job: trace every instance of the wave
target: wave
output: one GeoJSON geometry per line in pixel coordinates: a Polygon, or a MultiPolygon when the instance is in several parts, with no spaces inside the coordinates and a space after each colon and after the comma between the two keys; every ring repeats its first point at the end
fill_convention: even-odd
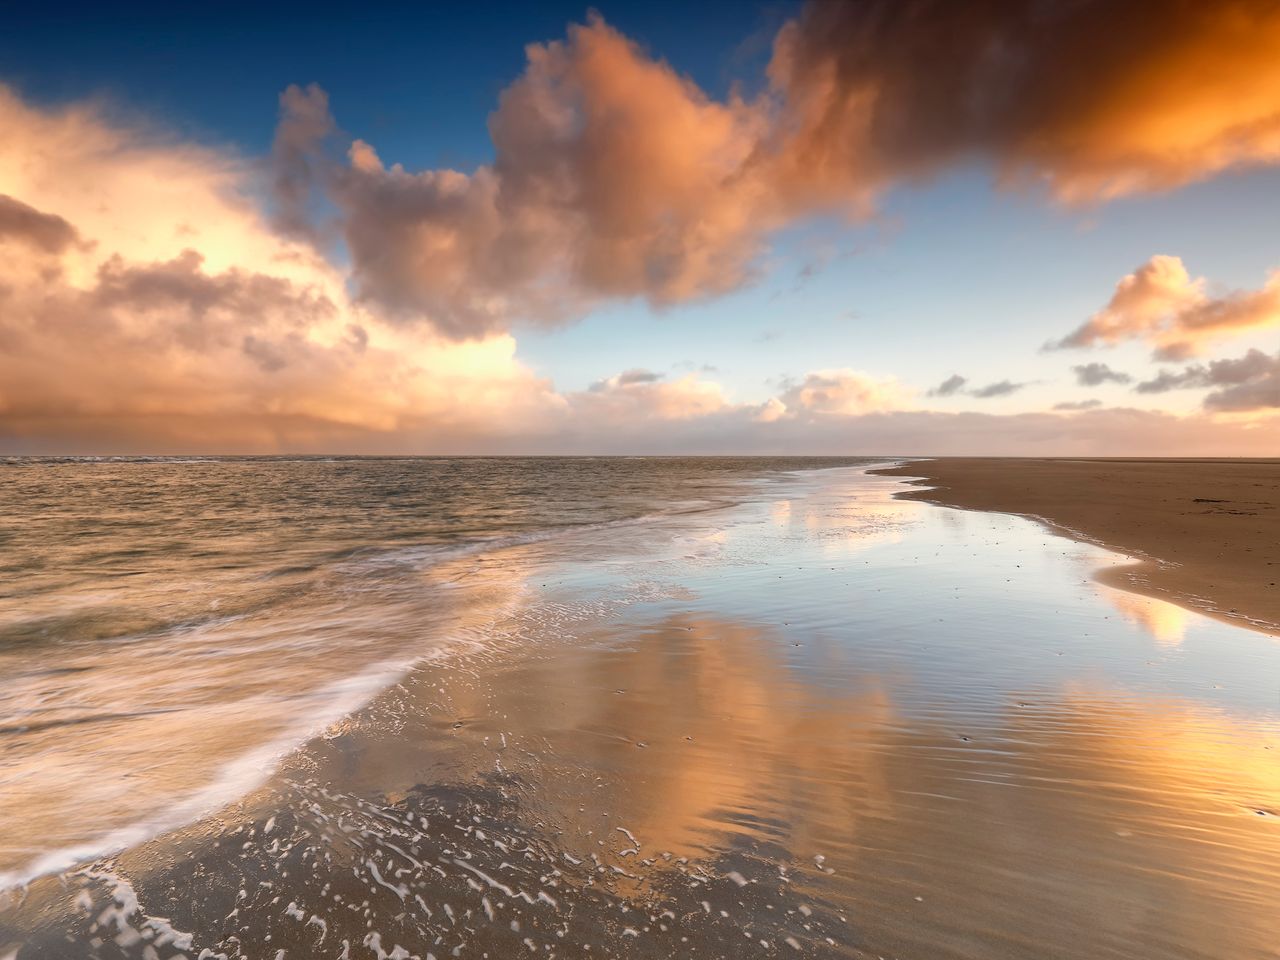
{"type": "Polygon", "coordinates": [[[208,784],[178,800],[160,813],[111,830],[92,840],[51,851],[14,870],[0,873],[0,892],[21,888],[41,877],[61,873],[79,865],[109,857],[198,820],[247,795],[265,783],[285,756],[347,715],[368,705],[378,694],[402,680],[423,657],[384,661],[358,674],[342,678],[306,696],[305,701],[316,709],[298,711],[310,720],[222,765],[208,784]]]}

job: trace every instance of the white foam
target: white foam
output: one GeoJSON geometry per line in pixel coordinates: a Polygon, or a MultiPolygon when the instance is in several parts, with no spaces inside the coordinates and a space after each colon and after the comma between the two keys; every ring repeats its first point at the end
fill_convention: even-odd
{"type": "Polygon", "coordinates": [[[63,872],[81,864],[110,856],[192,822],[240,798],[262,785],[290,752],[337,721],[368,704],[378,693],[400,681],[420,658],[387,661],[323,687],[306,697],[307,709],[298,711],[307,721],[279,737],[257,747],[223,765],[208,784],[167,807],[162,813],[112,830],[93,840],[46,853],[20,868],[0,873],[0,891],[25,886],[39,877],[63,872]]]}

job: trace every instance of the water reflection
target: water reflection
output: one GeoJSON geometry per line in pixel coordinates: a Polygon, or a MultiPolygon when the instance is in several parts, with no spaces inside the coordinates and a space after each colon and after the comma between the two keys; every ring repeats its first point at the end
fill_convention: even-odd
{"type": "Polygon", "coordinates": [[[1183,641],[1192,618],[1188,611],[1172,603],[1155,598],[1127,592],[1099,584],[1099,592],[1127,621],[1141,627],[1161,646],[1167,648],[1177,648],[1183,641]]]}

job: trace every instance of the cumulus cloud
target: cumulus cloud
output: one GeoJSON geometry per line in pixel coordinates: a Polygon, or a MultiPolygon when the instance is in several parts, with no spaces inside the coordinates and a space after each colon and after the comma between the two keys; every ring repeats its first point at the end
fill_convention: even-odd
{"type": "Polygon", "coordinates": [[[1204,404],[1208,410],[1227,412],[1252,411],[1280,408],[1280,354],[1270,355],[1256,349],[1252,349],[1239,358],[1214,360],[1206,364],[1190,365],[1179,371],[1164,370],[1150,380],[1139,383],[1135,388],[1139,393],[1153,394],[1179,389],[1210,388],[1215,390],[1205,397],[1204,404]]]}
{"type": "MultiPolygon", "coordinates": [[[[750,158],[762,139],[767,118],[761,107],[735,99],[716,101],[595,16],[587,24],[571,26],[565,41],[530,45],[525,73],[503,92],[489,123],[496,160],[469,173],[445,169],[411,172],[398,165],[386,166],[372,144],[354,142],[346,169],[331,171],[329,179],[362,295],[405,317],[426,317],[445,334],[459,339],[507,328],[514,319],[552,325],[577,316],[602,298],[643,297],[658,306],[731,291],[749,277],[764,234],[781,223],[762,180],[750,172],[750,158]]],[[[298,93],[285,101],[282,128],[311,136],[326,125],[313,119],[320,96],[298,93]]],[[[298,164],[285,152],[283,185],[292,190],[298,164]]],[[[306,138],[282,136],[289,145],[306,138]]]]}
{"type": "Polygon", "coordinates": [[[1114,370],[1104,363],[1097,361],[1071,367],[1080,386],[1098,386],[1110,382],[1121,384],[1126,384],[1132,382],[1132,377],[1125,373],[1114,370]]]}
{"type": "Polygon", "coordinates": [[[844,368],[811,372],[801,379],[787,382],[783,393],[777,399],[791,415],[848,416],[900,408],[908,397],[905,389],[892,378],[875,378],[855,370],[844,368]]]}
{"type": "Polygon", "coordinates": [[[1053,348],[1079,348],[1114,345],[1127,340],[1144,340],[1153,346],[1156,358],[1171,360],[1182,359],[1199,353],[1212,341],[1255,330],[1280,327],[1280,271],[1273,272],[1262,289],[1210,296],[1205,278],[1191,278],[1180,257],[1157,255],[1120,280],[1108,304],[1065,338],[1049,345],[1053,348]]]}
{"type": "Polygon", "coordinates": [[[475,170],[410,170],[384,163],[374,145],[356,140],[343,166],[327,168],[320,142],[335,129],[322,90],[287,90],[275,152],[281,223],[305,231],[307,199],[320,167],[340,220],[362,297],[406,319],[424,319],[457,340],[504,330],[517,321],[548,325],[572,320],[605,298],[641,298],[658,307],[721,294],[752,279],[771,233],[805,216],[868,216],[887,186],[979,157],[1009,183],[1042,182],[1062,202],[1090,201],[1173,187],[1232,167],[1280,161],[1280,12],[1266,0],[1237,0],[1229,6],[1137,0],[1060,4],[874,0],[864,3],[811,3],[776,36],[764,86],[756,96],[715,99],[595,16],[569,29],[565,40],[528,46],[526,71],[502,93],[488,124],[496,158],[475,170]]]}
{"type": "Polygon", "coordinates": [[[701,418],[727,409],[731,406],[720,383],[703,379],[695,372],[668,382],[660,375],[646,370],[632,369],[593,383],[586,392],[570,395],[568,399],[573,416],[589,425],[606,429],[621,427],[640,421],[655,420],[665,421],[701,418]]]}

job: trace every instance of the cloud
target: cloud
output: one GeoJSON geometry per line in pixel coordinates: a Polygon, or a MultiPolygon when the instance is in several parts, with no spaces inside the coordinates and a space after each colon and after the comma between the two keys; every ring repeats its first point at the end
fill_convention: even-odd
{"type": "Polygon", "coordinates": [[[503,91],[488,122],[495,160],[471,171],[386,166],[374,145],[356,139],[344,164],[327,163],[323,141],[335,130],[324,93],[315,87],[286,90],[274,153],[279,221],[295,234],[307,231],[307,201],[319,171],[341,225],[361,298],[407,321],[427,322],[451,339],[482,337],[520,322],[548,326],[572,321],[603,300],[637,298],[659,307],[720,295],[754,279],[772,233],[807,217],[870,217],[885,189],[976,158],[993,167],[1004,184],[1042,183],[1060,202],[1086,202],[1177,186],[1234,167],[1280,161],[1280,12],[1263,0],[1171,6],[1153,1],[1058,3],[863,2],[810,4],[778,33],[761,92],[715,99],[594,15],[560,41],[529,45],[525,72],[503,91]]]}
{"type": "MultiPolygon", "coordinates": [[[[0,443],[12,450],[670,451],[813,452],[1243,452],[1273,450],[1273,372],[1228,381],[1225,367],[1169,375],[1204,380],[1208,410],[1261,413],[1255,422],[1113,410],[997,417],[906,411],[911,396],[898,382],[841,368],[808,372],[762,403],[735,403],[717,382],[627,369],[580,392],[561,394],[518,361],[511,323],[566,323],[605,300],[637,298],[659,307],[718,295],[752,282],[772,234],[805,216],[868,216],[885,188],[977,158],[1009,184],[1040,183],[1065,203],[1168,188],[1226,169],[1277,160],[1277,16],[1252,0],[1219,4],[914,3],[813,4],[777,37],[765,87],[756,96],[713,98],[596,17],[558,42],[530,46],[526,71],[503,92],[489,123],[495,161],[471,171],[403,169],[361,139],[346,144],[318,86],[285,90],[269,173],[232,150],[203,147],[86,103],[38,109],[0,86],[0,443]],[[346,249],[327,260],[331,227],[346,249]]],[[[1190,353],[1212,338],[1276,325],[1276,278],[1260,290],[1214,296],[1173,257],[1156,257],[1122,281],[1110,305],[1065,340],[1077,347],[1145,338],[1167,357],[1190,353]]],[[[972,389],[962,377],[945,395],[1005,396],[1022,386],[1007,380],[972,389]]]]}
{"type": "Polygon", "coordinates": [[[947,378],[935,387],[928,391],[928,396],[947,397],[962,392],[968,381],[967,378],[957,374],[953,374],[947,378]]]}
{"type": "Polygon", "coordinates": [[[1204,402],[1206,409],[1224,412],[1253,411],[1280,407],[1280,355],[1269,355],[1255,348],[1238,358],[1215,360],[1208,363],[1191,365],[1180,371],[1163,370],[1153,379],[1139,383],[1135,388],[1137,392],[1148,394],[1161,393],[1176,389],[1219,388],[1207,395],[1204,402]]]}
{"type": "MultiPolygon", "coordinates": [[[[1210,394],[1205,399],[1204,404],[1207,410],[1222,412],[1253,412],[1263,410],[1280,409],[1280,367],[1273,367],[1270,372],[1256,380],[1228,387],[1210,394]]],[[[1276,450],[1273,444],[1272,453],[1276,450]]]]}
{"type": "Polygon", "coordinates": [[[771,397],[764,403],[754,415],[754,419],[760,423],[772,423],[782,419],[786,416],[788,411],[785,403],[776,397],[771,397]]]}
{"type": "Polygon", "coordinates": [[[799,381],[790,381],[784,384],[785,390],[778,399],[793,416],[801,414],[824,416],[830,415],[849,416],[894,409],[902,406],[907,398],[906,390],[892,378],[877,379],[860,372],[845,368],[811,372],[799,381]]]}
{"type": "Polygon", "coordinates": [[[271,153],[274,198],[276,202],[275,225],[287,234],[308,238],[316,237],[310,205],[316,192],[322,188],[323,170],[317,152],[325,139],[335,132],[336,126],[330,113],[327,93],[315,83],[304,88],[294,85],[288,86],[279,99],[280,111],[271,153]]]}
{"type": "Polygon", "coordinates": [[[656,374],[651,370],[633,370],[626,370],[606,380],[597,380],[590,387],[595,391],[616,389],[620,387],[629,387],[633,384],[642,383],[655,383],[662,378],[662,374],[656,374]]]}
{"type": "Polygon", "coordinates": [[[1080,386],[1098,386],[1110,382],[1121,384],[1126,384],[1132,381],[1132,377],[1128,374],[1111,369],[1107,364],[1099,362],[1092,362],[1071,367],[1080,386]]]}
{"type": "MultiPolygon", "coordinates": [[[[749,279],[765,233],[781,224],[765,184],[749,168],[768,119],[762,108],[732,97],[720,103],[594,16],[587,24],[570,26],[566,41],[529,45],[527,70],[504,92],[488,122],[496,159],[470,173],[444,169],[410,172],[397,165],[386,167],[371,144],[355,141],[346,168],[330,172],[330,191],[339,209],[361,296],[406,318],[425,317],[446,335],[461,339],[507,328],[514,319],[550,326],[574,318],[601,299],[641,297],[658,306],[721,294],[749,279]]],[[[282,127],[317,130],[322,124],[306,122],[318,104],[316,95],[287,99],[282,127]]],[[[292,187],[294,163],[285,163],[285,186],[292,187]]]]}
{"type": "Polygon", "coordinates": [[[429,438],[465,438],[470,431],[517,435],[543,418],[560,416],[566,402],[516,361],[510,336],[453,345],[426,328],[396,326],[349,300],[344,273],[274,229],[254,204],[257,168],[235,155],[179,143],[162,132],[124,124],[83,103],[52,110],[31,107],[0,86],[0,185],[6,194],[0,212],[0,436],[9,448],[263,450],[375,446],[386,437],[402,449],[429,438]]]}
{"type": "Polygon", "coordinates": [[[1208,295],[1205,278],[1192,279],[1179,257],[1158,254],[1120,280],[1109,303],[1073,332],[1049,347],[1054,348],[1079,348],[1114,345],[1127,340],[1145,340],[1153,346],[1156,358],[1174,360],[1198,354],[1212,341],[1259,329],[1280,327],[1280,271],[1273,272],[1262,290],[1232,292],[1216,297],[1208,295]]]}
{"type": "Polygon", "coordinates": [[[1165,3],[1158,0],[1045,4],[1031,0],[996,3],[953,3],[946,0],[811,3],[778,36],[769,75],[784,98],[782,162],[791,174],[786,183],[796,192],[840,199],[975,157],[990,160],[1005,181],[1044,183],[1064,203],[1089,202],[1136,192],[1167,189],[1238,166],[1276,162],[1280,152],[1280,12],[1266,0],[1242,0],[1228,4],[1165,3]]]}
{"type": "Polygon", "coordinates": [[[554,434],[527,438],[522,446],[508,447],[512,452],[784,455],[788,454],[938,456],[1273,456],[1279,419],[1228,423],[1206,415],[1182,416],[1125,408],[1107,408],[1071,413],[1031,413],[1011,415],[897,410],[846,416],[796,412],[774,417],[775,405],[732,404],[705,416],[677,419],[639,418],[627,423],[626,430],[593,428],[581,419],[569,421],[554,434]]]}
{"type": "Polygon", "coordinates": [[[1024,388],[1028,383],[1005,380],[991,383],[979,388],[969,388],[967,378],[955,373],[927,392],[928,397],[949,397],[959,395],[966,395],[981,399],[986,399],[1010,395],[1024,388]]]}
{"type": "Polygon", "coordinates": [[[1055,404],[1053,410],[1068,412],[1090,410],[1098,408],[1102,406],[1102,401],[1095,399],[1088,399],[1080,401],[1066,401],[1055,404]]]}
{"type": "MultiPolygon", "coordinates": [[[[644,370],[632,369],[593,383],[586,392],[569,395],[568,402],[573,419],[599,430],[623,428],[638,421],[658,420],[664,421],[702,418],[730,407],[721,384],[701,379],[695,372],[672,381],[665,381],[661,375],[644,370]]],[[[580,429],[575,422],[571,429],[580,429]]]]}
{"type": "Polygon", "coordinates": [[[1022,382],[1014,382],[1006,379],[969,391],[974,398],[986,399],[1010,395],[1021,390],[1029,384],[1022,382]]]}
{"type": "Polygon", "coordinates": [[[0,243],[15,242],[24,244],[46,254],[60,254],[77,241],[77,234],[73,226],[60,216],[43,213],[24,203],[6,195],[0,194],[0,243]]]}

